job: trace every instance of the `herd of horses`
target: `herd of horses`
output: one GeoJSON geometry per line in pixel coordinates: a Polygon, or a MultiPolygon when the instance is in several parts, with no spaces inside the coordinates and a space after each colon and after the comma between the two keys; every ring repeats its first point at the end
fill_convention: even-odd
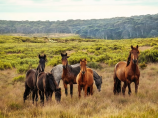
{"type": "MultiPolygon", "coordinates": [[[[38,98],[38,94],[40,95],[40,99],[44,106],[44,97],[45,95],[47,102],[52,96],[53,92],[55,92],[55,98],[57,102],[60,102],[61,98],[61,89],[59,86],[61,78],[62,79],[65,90],[65,94],[67,97],[68,93],[67,88],[67,84],[71,85],[70,86],[70,90],[71,98],[73,95],[73,84],[77,84],[78,86],[78,96],[80,99],[81,95],[81,90],[85,91],[84,92],[84,96],[86,97],[88,95],[93,95],[93,83],[95,82],[96,88],[97,86],[98,91],[101,91],[102,79],[102,77],[98,75],[95,71],[87,66],[87,62],[86,59],[80,59],[80,63],[72,65],[68,65],[68,61],[69,55],[68,57],[66,52],[66,54],[61,53],[62,60],[61,58],[62,63],[52,68],[52,70],[48,73],[44,72],[45,69],[46,55],[43,56],[39,55],[39,64],[37,68],[38,69],[32,69],[28,70],[26,74],[25,85],[25,89],[23,97],[24,103],[30,93],[32,92],[32,101],[34,105],[34,101],[35,99],[37,105],[38,98]]],[[[138,58],[139,54],[138,45],[135,47],[131,46],[131,50],[128,57],[127,62],[122,61],[117,63],[115,66],[113,80],[114,78],[114,84],[113,93],[118,95],[121,91],[121,81],[125,83],[124,84],[122,88],[122,92],[124,96],[125,94],[125,90],[128,85],[128,93],[130,96],[131,92],[131,88],[130,85],[133,81],[135,84],[135,93],[137,93],[139,81],[140,72],[138,66],[138,58]]]]}

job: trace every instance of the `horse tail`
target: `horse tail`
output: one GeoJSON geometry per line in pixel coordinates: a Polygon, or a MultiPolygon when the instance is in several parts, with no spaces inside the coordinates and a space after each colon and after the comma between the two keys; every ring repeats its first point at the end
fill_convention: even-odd
{"type": "Polygon", "coordinates": [[[117,77],[116,82],[117,80],[117,87],[116,90],[117,88],[117,93],[120,93],[121,91],[121,82],[117,77]]]}

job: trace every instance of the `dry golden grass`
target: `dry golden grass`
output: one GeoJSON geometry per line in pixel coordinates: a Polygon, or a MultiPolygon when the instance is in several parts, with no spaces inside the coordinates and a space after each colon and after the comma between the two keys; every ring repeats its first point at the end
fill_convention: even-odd
{"type": "MultiPolygon", "coordinates": [[[[74,92],[72,100],[69,93],[67,97],[65,95],[62,80],[60,86],[62,89],[62,96],[61,103],[57,104],[53,94],[52,100],[48,102],[45,102],[45,106],[41,106],[39,100],[37,106],[33,105],[31,98],[27,99],[25,105],[23,102],[24,82],[12,83],[12,78],[18,76],[15,69],[11,70],[0,71],[0,100],[0,117],[13,118],[48,118],[52,117],[57,118],[86,118],[90,117],[97,118],[109,118],[109,117],[113,118],[117,117],[122,118],[130,117],[128,118],[137,118],[141,117],[146,118],[151,118],[158,117],[158,63],[152,63],[148,64],[146,68],[142,70],[140,70],[141,74],[140,79],[140,83],[138,89],[138,93],[139,94],[135,95],[134,82],[131,86],[132,90],[132,93],[130,97],[127,93],[128,89],[126,87],[126,94],[124,98],[121,93],[121,95],[115,95],[114,97],[113,90],[113,72],[114,66],[110,67],[104,64],[102,70],[95,70],[103,77],[102,91],[98,92],[96,87],[94,84],[94,92],[93,96],[90,96],[84,99],[83,92],[82,93],[81,99],[78,98],[77,85],[74,85],[74,92]]],[[[52,67],[46,67],[46,72],[50,71],[52,67]]],[[[68,88],[69,91],[69,85],[68,88]]]]}

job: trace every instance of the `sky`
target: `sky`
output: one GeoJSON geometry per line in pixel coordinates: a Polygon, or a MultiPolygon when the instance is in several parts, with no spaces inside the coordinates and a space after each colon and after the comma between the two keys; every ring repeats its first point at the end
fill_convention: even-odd
{"type": "Polygon", "coordinates": [[[36,21],[45,21],[47,20],[52,21],[56,21],[58,20],[63,21],[71,19],[75,20],[78,19],[101,19],[105,18],[122,17],[128,17],[137,15],[156,14],[158,13],[158,0],[0,0],[0,20],[14,20],[19,21],[23,20],[36,21]]]}

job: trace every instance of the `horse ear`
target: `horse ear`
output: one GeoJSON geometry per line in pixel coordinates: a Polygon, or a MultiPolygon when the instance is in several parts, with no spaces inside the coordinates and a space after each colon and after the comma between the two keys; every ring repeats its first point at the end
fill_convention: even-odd
{"type": "Polygon", "coordinates": [[[131,53],[130,53],[127,60],[127,67],[130,63],[131,55],[131,53]]]}
{"type": "Polygon", "coordinates": [[[46,55],[44,53],[44,58],[46,58],[46,55]]]}
{"type": "Polygon", "coordinates": [[[86,61],[86,57],[84,60],[86,61]]]}
{"type": "Polygon", "coordinates": [[[38,57],[41,58],[40,53],[38,57]]]}
{"type": "Polygon", "coordinates": [[[131,44],[131,49],[133,49],[133,46],[131,44]]]}
{"type": "Polygon", "coordinates": [[[63,56],[63,54],[61,53],[62,58],[63,56]]]}
{"type": "Polygon", "coordinates": [[[67,56],[67,53],[64,55],[67,56]]]}
{"type": "Polygon", "coordinates": [[[138,50],[138,45],[136,47],[138,50]]]}

